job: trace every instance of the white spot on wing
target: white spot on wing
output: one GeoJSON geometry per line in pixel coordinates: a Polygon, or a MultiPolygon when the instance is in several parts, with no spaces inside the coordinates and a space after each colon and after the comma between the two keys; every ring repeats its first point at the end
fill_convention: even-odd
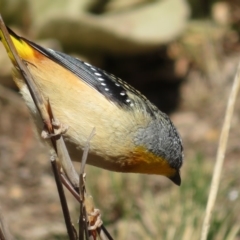
{"type": "Polygon", "coordinates": [[[91,64],[84,62],[83,61],[84,64],[90,67],[93,66],[91,64]]]}

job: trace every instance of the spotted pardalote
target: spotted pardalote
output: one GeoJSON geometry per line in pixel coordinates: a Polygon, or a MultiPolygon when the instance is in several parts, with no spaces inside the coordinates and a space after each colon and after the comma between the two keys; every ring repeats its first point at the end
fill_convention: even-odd
{"type": "MultiPolygon", "coordinates": [[[[175,127],[167,115],[162,112],[138,91],[117,77],[87,63],[63,53],[42,47],[24,38],[18,36],[10,30],[8,31],[19,56],[26,65],[44,98],[49,99],[55,116],[60,122],[65,124],[69,127],[64,135],[72,160],[81,161],[82,150],[93,128],[95,128],[96,133],[91,142],[87,163],[95,166],[113,171],[164,175],[180,186],[181,180],[179,171],[183,161],[183,149],[181,139],[175,127]]],[[[13,61],[13,78],[32,114],[39,131],[42,127],[42,123],[38,116],[37,111],[27,87],[13,61]]],[[[10,59],[14,60],[6,44],[5,36],[1,30],[0,37],[8,52],[10,59]]]]}

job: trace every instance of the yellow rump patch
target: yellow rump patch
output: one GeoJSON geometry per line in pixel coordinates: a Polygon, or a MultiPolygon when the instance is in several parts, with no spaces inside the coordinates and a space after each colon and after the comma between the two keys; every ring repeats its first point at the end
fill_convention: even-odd
{"type": "MultiPolygon", "coordinates": [[[[36,57],[36,50],[35,50],[26,42],[22,39],[20,38],[18,39],[11,35],[10,34],[11,40],[12,40],[15,47],[19,56],[23,59],[26,60],[33,58],[35,55],[36,57]]],[[[7,51],[7,53],[9,57],[13,63],[14,64],[15,64],[15,60],[11,50],[10,49],[7,42],[5,37],[2,31],[0,29],[0,39],[4,45],[7,51]]]]}
{"type": "Polygon", "coordinates": [[[15,37],[11,36],[11,38],[16,49],[19,55],[22,59],[26,59],[33,58],[35,55],[35,50],[27,43],[23,40],[21,39],[16,39],[15,37]]]}

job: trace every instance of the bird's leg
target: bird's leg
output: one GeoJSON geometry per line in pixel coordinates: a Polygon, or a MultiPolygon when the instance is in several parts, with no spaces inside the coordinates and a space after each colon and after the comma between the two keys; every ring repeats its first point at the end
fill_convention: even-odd
{"type": "Polygon", "coordinates": [[[46,139],[66,133],[69,127],[68,125],[63,124],[57,119],[53,119],[52,122],[52,126],[53,126],[55,130],[54,133],[50,134],[46,129],[43,129],[41,133],[41,137],[44,139],[46,139]]]}

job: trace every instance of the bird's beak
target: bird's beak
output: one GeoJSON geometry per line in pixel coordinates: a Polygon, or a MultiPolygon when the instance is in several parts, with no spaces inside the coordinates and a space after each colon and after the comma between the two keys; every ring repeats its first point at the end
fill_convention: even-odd
{"type": "Polygon", "coordinates": [[[180,175],[179,170],[176,170],[176,173],[172,176],[168,178],[177,185],[180,186],[181,184],[181,179],[180,175]]]}

